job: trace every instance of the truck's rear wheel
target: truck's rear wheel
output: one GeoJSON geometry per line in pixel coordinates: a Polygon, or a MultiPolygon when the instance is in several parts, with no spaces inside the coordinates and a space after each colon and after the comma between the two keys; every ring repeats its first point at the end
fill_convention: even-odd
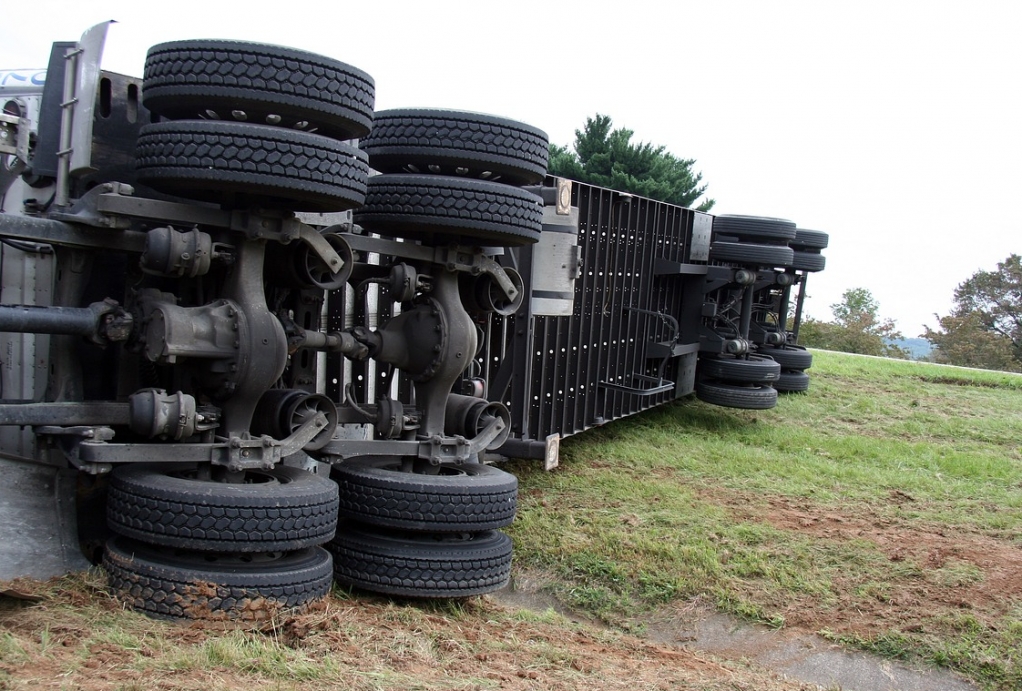
{"type": "Polygon", "coordinates": [[[366,458],[347,461],[334,467],[331,476],[339,487],[340,511],[343,516],[367,525],[426,532],[474,532],[498,529],[508,525],[514,520],[517,504],[517,478],[495,467],[478,463],[442,464],[435,475],[400,472],[400,459],[382,458],[366,458]]]}
{"type": "Polygon", "coordinates": [[[512,542],[505,534],[495,531],[471,533],[424,535],[420,534],[363,530],[350,524],[341,525],[337,536],[325,546],[334,555],[334,576],[339,583],[373,592],[417,598],[439,598],[466,597],[488,593],[502,588],[509,581],[512,553],[512,542]]]}
{"type": "Polygon", "coordinates": [[[167,466],[126,465],[116,469],[111,475],[107,503],[108,526],[118,534],[150,544],[210,552],[257,552],[293,550],[321,544],[334,536],[338,518],[337,486],[332,481],[300,469],[281,465],[269,470],[246,470],[244,483],[223,483],[197,479],[194,472],[167,466]]]}
{"type": "Polygon", "coordinates": [[[155,45],[148,52],[144,69],[143,103],[151,111],[169,119],[209,119],[271,125],[298,130],[310,131],[341,140],[365,136],[371,129],[375,99],[374,81],[368,74],[342,62],[301,50],[264,44],[222,40],[186,40],[155,45]]]}
{"type": "Polygon", "coordinates": [[[400,109],[376,112],[372,132],[358,144],[369,154],[372,167],[383,173],[435,174],[495,181],[513,185],[540,183],[546,174],[549,152],[548,137],[544,132],[528,125],[502,117],[459,111],[427,109],[400,109]]]}
{"type": "Polygon", "coordinates": [[[787,245],[789,241],[796,237],[796,224],[791,221],[776,218],[740,215],[725,215],[717,215],[713,221],[713,233],[722,235],[735,236],[742,242],[746,242],[787,245]]]}
{"type": "Polygon", "coordinates": [[[355,222],[374,232],[389,236],[437,241],[449,240],[478,242],[499,246],[518,246],[538,242],[542,226],[542,200],[530,192],[500,183],[451,177],[390,174],[370,178],[364,206],[354,214],[355,222]]]}
{"type": "Polygon", "coordinates": [[[217,202],[225,205],[284,208],[290,210],[332,212],[352,209],[364,202],[368,175],[367,155],[357,148],[322,136],[266,126],[229,122],[178,121],[151,124],[141,127],[136,147],[136,170],[140,181],[160,191],[196,200],[217,202]]]}
{"type": "Polygon", "coordinates": [[[721,241],[715,241],[710,245],[709,256],[710,260],[752,267],[777,267],[790,266],[793,259],[793,252],[788,246],[751,244],[721,241]]]}
{"type": "Polygon", "coordinates": [[[297,608],[323,598],[329,593],[332,579],[332,562],[330,553],[318,546],[288,553],[261,553],[253,555],[214,555],[155,547],[121,537],[116,537],[108,541],[103,563],[111,591],[128,606],[157,618],[255,620],[269,619],[280,609],[297,608]]]}
{"type": "Polygon", "coordinates": [[[777,402],[777,390],[770,386],[758,384],[754,385],[742,385],[713,381],[702,381],[696,383],[695,390],[698,399],[708,403],[720,406],[742,409],[760,410],[769,409],[775,407],[777,402]]]}
{"type": "Polygon", "coordinates": [[[707,378],[739,383],[768,383],[776,380],[781,372],[781,365],[768,357],[761,355],[750,354],[744,357],[722,355],[718,357],[701,357],[697,362],[697,373],[707,378]]]}

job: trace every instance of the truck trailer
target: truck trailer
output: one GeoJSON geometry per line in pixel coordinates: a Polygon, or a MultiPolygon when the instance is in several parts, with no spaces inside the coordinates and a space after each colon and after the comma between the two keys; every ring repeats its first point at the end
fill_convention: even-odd
{"type": "Polygon", "coordinates": [[[719,406],[759,410],[777,405],[778,393],[805,393],[812,356],[797,343],[808,274],[823,270],[827,235],[784,219],[708,213],[549,175],[547,134],[536,127],[495,115],[423,107],[376,111],[374,79],[354,66],[298,49],[237,41],[184,39],[151,47],[140,79],[104,71],[100,65],[107,24],[100,24],[75,41],[54,43],[46,69],[0,71],[0,507],[0,579],[49,576],[102,564],[113,592],[129,606],[162,618],[244,617],[255,601],[296,608],[327,595],[333,581],[361,590],[405,597],[467,597],[502,588],[511,574],[511,541],[501,530],[514,521],[518,480],[499,466],[502,458],[527,458],[555,469],[562,438],[692,395],[719,406]]]}

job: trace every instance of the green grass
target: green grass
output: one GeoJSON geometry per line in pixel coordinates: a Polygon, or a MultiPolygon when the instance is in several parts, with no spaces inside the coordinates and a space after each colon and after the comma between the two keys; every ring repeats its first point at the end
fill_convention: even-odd
{"type": "Polygon", "coordinates": [[[562,441],[560,469],[550,474],[525,461],[513,466],[520,479],[520,514],[512,530],[519,565],[555,573],[561,584],[553,587],[565,601],[611,623],[629,626],[658,605],[699,595],[725,611],[781,627],[789,617],[813,613],[818,621],[853,607],[868,612],[900,607],[919,621],[887,619],[849,625],[833,638],[892,657],[924,659],[962,671],[993,689],[1022,688],[1022,626],[1015,592],[962,611],[919,597],[930,588],[970,596],[970,588],[983,587],[984,572],[965,554],[921,553],[911,536],[962,536],[965,541],[987,540],[1006,549],[1022,547],[1022,376],[820,352],[814,354],[810,394],[783,396],[777,408],[767,411],[742,411],[713,407],[690,398],[562,441]],[[852,524],[865,533],[860,537],[842,527],[852,524]],[[890,541],[899,535],[909,536],[902,547],[890,541]]]}
{"type": "MultiPolygon", "coordinates": [[[[808,627],[842,644],[897,659],[920,660],[955,669],[998,691],[1022,688],[1022,595],[1019,591],[1022,537],[1022,376],[816,352],[809,395],[787,395],[770,411],[735,411],[688,399],[563,440],[560,469],[546,474],[535,461],[511,463],[520,480],[519,517],[509,531],[516,543],[516,568],[548,575],[560,600],[626,630],[641,633],[649,613],[697,598],[731,614],[776,627],[808,627]]],[[[77,688],[86,679],[103,679],[107,689],[240,689],[485,689],[506,687],[502,674],[531,688],[602,689],[608,680],[627,684],[652,654],[618,632],[578,628],[555,613],[515,612],[482,600],[407,604],[335,591],[321,609],[256,630],[193,629],[126,612],[106,593],[103,575],[90,572],[39,585],[41,600],[32,604],[0,597],[0,689],[77,688]]],[[[719,684],[700,679],[675,688],[734,688],[731,669],[719,684]]],[[[653,672],[660,687],[679,664],[670,656],[653,672]]],[[[760,678],[742,688],[776,688],[760,678]]]]}

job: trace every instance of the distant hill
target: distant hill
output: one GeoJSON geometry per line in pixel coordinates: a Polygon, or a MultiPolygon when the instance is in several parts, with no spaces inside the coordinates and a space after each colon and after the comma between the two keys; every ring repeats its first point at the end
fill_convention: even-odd
{"type": "Polygon", "coordinates": [[[906,350],[909,354],[911,359],[924,359],[932,352],[932,344],[924,338],[904,338],[902,339],[890,339],[886,342],[890,345],[895,345],[906,350]]]}

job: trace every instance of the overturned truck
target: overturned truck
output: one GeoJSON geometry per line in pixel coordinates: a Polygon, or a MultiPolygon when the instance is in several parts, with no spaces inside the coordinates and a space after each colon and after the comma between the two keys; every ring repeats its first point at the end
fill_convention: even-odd
{"type": "Polygon", "coordinates": [[[294,608],[326,595],[333,580],[363,590],[411,597],[463,597],[500,589],[510,577],[511,541],[500,531],[515,518],[517,480],[488,461],[500,457],[533,458],[556,467],[561,438],[690,395],[719,406],[770,409],[781,392],[807,391],[811,356],[796,341],[808,274],[823,269],[827,235],[775,218],[712,215],[546,175],[548,141],[542,130],[504,118],[457,111],[406,109],[374,112],[374,80],[356,67],[301,50],[231,41],[178,41],[150,49],[141,80],[100,70],[105,24],[74,42],[54,44],[47,70],[1,73],[0,266],[0,578],[50,575],[102,563],[113,591],[132,607],[159,617],[244,616],[255,600],[294,608]]]}

